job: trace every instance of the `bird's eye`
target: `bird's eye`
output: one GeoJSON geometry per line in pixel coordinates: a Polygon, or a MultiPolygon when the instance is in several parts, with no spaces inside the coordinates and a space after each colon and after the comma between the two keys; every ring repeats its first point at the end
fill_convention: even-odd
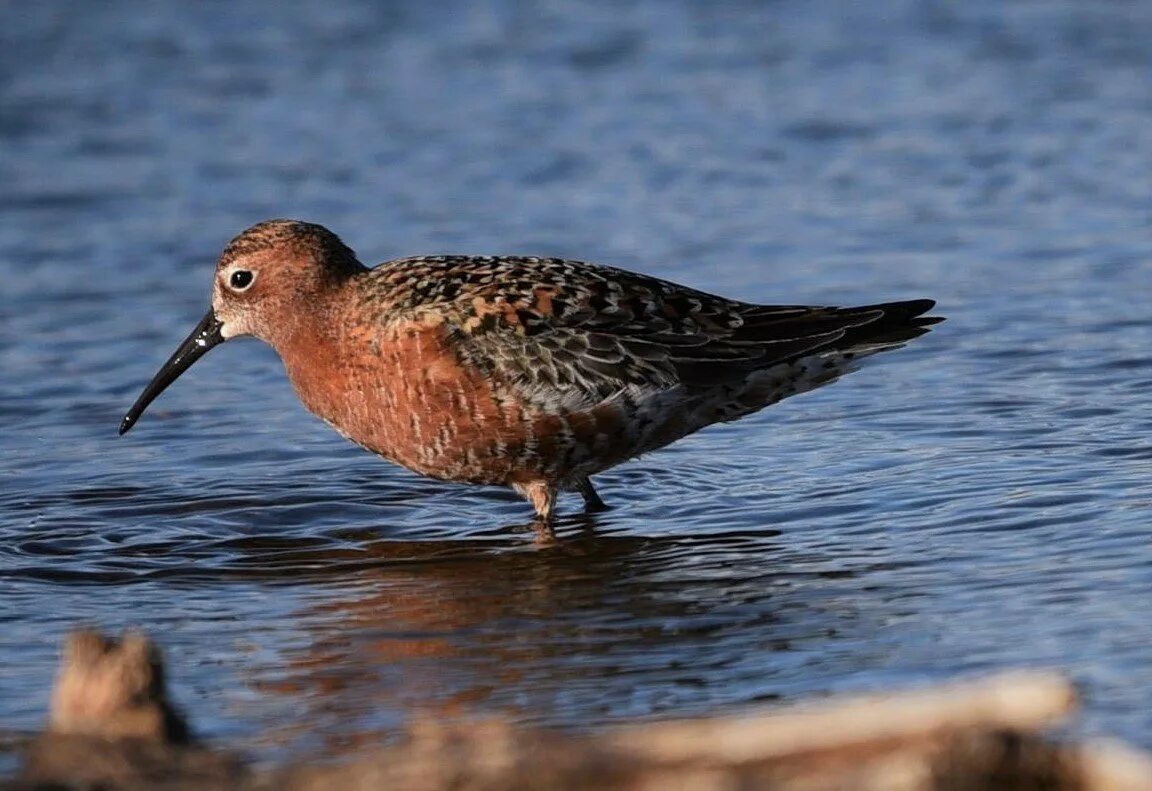
{"type": "Polygon", "coordinates": [[[252,283],[254,279],[253,273],[248,270],[236,270],[231,275],[229,281],[231,288],[237,291],[242,291],[248,288],[252,283]]]}

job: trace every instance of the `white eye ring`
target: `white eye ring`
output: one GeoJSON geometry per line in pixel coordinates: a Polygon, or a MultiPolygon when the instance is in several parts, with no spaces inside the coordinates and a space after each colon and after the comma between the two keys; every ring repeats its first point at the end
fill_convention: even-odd
{"type": "Polygon", "coordinates": [[[256,274],[254,271],[245,269],[235,269],[228,275],[227,284],[230,289],[236,292],[242,292],[248,290],[256,280],[256,274]]]}

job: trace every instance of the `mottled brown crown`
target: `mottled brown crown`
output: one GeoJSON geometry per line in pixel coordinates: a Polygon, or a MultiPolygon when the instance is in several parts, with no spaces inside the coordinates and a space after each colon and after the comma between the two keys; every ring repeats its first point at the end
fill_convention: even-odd
{"type": "Polygon", "coordinates": [[[279,250],[292,255],[305,255],[323,264],[325,268],[337,273],[352,272],[363,268],[352,249],[345,245],[340,238],[322,225],[289,219],[272,219],[253,225],[232,239],[225,248],[220,258],[220,265],[224,266],[239,258],[267,250],[279,250]]]}

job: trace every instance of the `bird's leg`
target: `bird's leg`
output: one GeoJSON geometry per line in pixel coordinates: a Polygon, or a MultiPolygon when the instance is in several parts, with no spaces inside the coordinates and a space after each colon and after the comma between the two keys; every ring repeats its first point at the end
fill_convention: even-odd
{"type": "Polygon", "coordinates": [[[603,501],[595,490],[590,479],[587,477],[581,479],[576,485],[576,489],[583,496],[585,507],[585,512],[592,513],[608,510],[609,506],[603,501]]]}
{"type": "Polygon", "coordinates": [[[553,522],[555,505],[557,497],[557,488],[545,481],[533,481],[529,483],[515,485],[516,489],[531,503],[536,512],[536,526],[538,531],[549,536],[553,535],[553,522]]]}

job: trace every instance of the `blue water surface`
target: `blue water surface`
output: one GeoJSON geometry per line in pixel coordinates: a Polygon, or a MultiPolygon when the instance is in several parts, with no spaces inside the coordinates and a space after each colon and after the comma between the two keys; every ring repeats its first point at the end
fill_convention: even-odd
{"type": "Polygon", "coordinates": [[[504,715],[517,721],[582,728],[626,720],[726,712],[809,696],[914,685],[1013,666],[1057,667],[1082,685],[1082,733],[1109,733],[1152,748],[1152,3],[1043,1],[491,2],[225,2],[48,2],[5,5],[0,43],[0,727],[21,733],[42,725],[61,636],[76,624],[145,628],[167,651],[174,694],[202,735],[264,757],[348,755],[420,716],[504,715]],[[566,500],[557,545],[534,544],[525,504],[509,493],[422,480],[346,443],[299,407],[273,352],[256,342],[233,342],[199,362],[124,439],[115,435],[120,417],[150,376],[206,309],[213,261],[227,239],[252,222],[284,215],[328,224],[370,263],[420,252],[527,253],[572,257],[629,267],[746,300],[839,304],[934,296],[949,323],[837,384],[696,436],[602,476],[601,492],[615,508],[588,521],[566,500]]]}

